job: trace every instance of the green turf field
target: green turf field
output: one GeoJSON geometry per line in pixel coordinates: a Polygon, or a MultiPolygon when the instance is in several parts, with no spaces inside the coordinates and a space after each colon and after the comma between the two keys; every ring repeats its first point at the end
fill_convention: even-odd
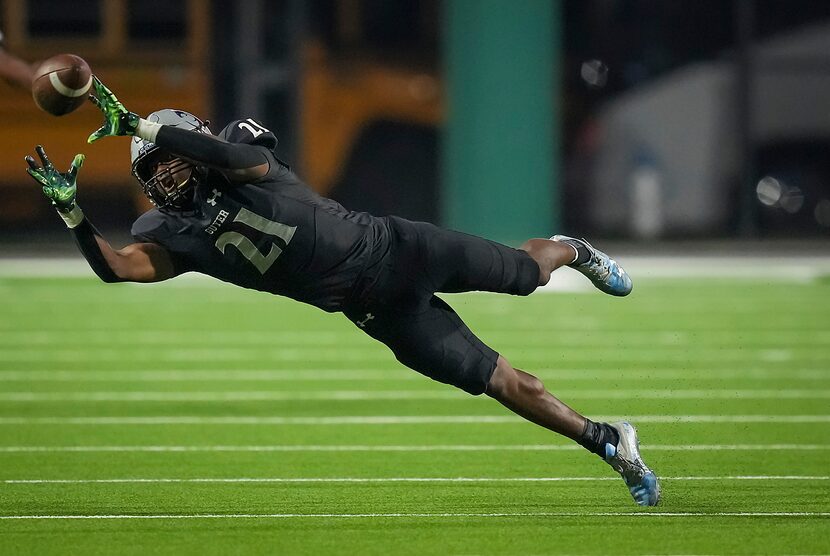
{"type": "Polygon", "coordinates": [[[483,294],[446,297],[477,333],[518,367],[539,374],[550,390],[586,414],[600,418],[630,418],[640,429],[644,457],[663,479],[664,502],[653,510],[634,506],[622,481],[597,457],[515,417],[489,398],[468,396],[400,367],[384,347],[374,343],[346,320],[293,302],[208,281],[178,280],[160,286],[106,285],[92,279],[4,279],[0,288],[0,554],[213,554],[829,554],[830,538],[830,281],[769,283],[716,280],[638,282],[632,297],[617,300],[598,293],[538,294],[525,299],[483,294]]]}

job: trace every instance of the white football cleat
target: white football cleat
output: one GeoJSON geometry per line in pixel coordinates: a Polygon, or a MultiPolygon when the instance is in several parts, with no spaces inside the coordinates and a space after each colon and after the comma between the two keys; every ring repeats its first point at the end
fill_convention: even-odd
{"type": "Polygon", "coordinates": [[[639,453],[639,443],[636,430],[628,421],[608,424],[619,433],[619,441],[616,447],[609,443],[605,447],[605,461],[622,476],[636,503],[642,506],[655,506],[660,502],[661,491],[659,481],[655,473],[648,468],[639,453]]]}
{"type": "Polygon", "coordinates": [[[589,278],[596,287],[605,293],[616,296],[627,296],[632,290],[633,285],[631,279],[624,269],[613,259],[603,252],[595,248],[585,240],[562,235],[554,235],[550,240],[571,244],[575,243],[585,247],[590,254],[589,260],[582,264],[570,266],[589,278]]]}

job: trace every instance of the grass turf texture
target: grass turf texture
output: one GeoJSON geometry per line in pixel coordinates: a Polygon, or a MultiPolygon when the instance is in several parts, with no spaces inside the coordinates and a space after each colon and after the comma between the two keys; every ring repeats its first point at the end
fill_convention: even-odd
{"type": "Polygon", "coordinates": [[[637,416],[645,458],[664,479],[664,503],[656,509],[636,508],[622,482],[598,458],[533,425],[517,420],[492,400],[466,396],[397,365],[390,353],[345,320],[287,300],[208,282],[180,280],[156,286],[104,285],[92,279],[0,279],[0,516],[158,516],[151,519],[0,519],[0,553],[111,553],[600,554],[827,554],[830,550],[830,484],[827,461],[830,454],[830,282],[765,284],[722,280],[640,281],[632,297],[620,301],[597,293],[535,295],[528,298],[475,294],[446,297],[480,336],[517,366],[542,376],[550,390],[589,416],[637,416]],[[493,479],[485,481],[382,481],[391,478],[493,479]],[[125,479],[151,482],[70,482],[125,479]]]}

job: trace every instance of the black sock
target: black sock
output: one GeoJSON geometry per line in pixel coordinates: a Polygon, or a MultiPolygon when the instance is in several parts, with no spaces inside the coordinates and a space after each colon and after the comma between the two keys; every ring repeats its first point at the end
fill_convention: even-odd
{"type": "Polygon", "coordinates": [[[585,428],[580,438],[577,442],[590,451],[605,459],[605,445],[609,443],[616,447],[619,441],[619,436],[616,430],[606,423],[596,423],[587,418],[585,428]]]}
{"type": "Polygon", "coordinates": [[[578,241],[569,241],[565,240],[566,241],[562,241],[573,247],[576,251],[576,257],[574,261],[568,264],[568,266],[575,266],[583,264],[589,261],[591,256],[589,250],[585,245],[578,241]]]}

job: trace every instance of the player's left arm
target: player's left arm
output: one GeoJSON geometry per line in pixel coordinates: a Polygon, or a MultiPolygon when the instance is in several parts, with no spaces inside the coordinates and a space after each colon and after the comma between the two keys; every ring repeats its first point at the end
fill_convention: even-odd
{"type": "Polygon", "coordinates": [[[82,154],[76,155],[68,171],[64,173],[57,170],[48,158],[42,146],[38,145],[35,149],[41,161],[39,165],[30,155],[25,157],[28,167],[26,172],[42,186],[44,195],[50,200],[60,216],[64,220],[79,249],[92,269],[106,283],[130,281],[139,282],[156,282],[171,278],[186,270],[177,266],[171,255],[160,245],[147,242],[130,244],[122,249],[114,249],[86,217],[76,201],[78,172],[83,164],[84,158],[82,154]]]}
{"type": "Polygon", "coordinates": [[[269,171],[271,162],[263,149],[249,144],[227,142],[214,136],[147,121],[136,114],[127,110],[115,96],[97,77],[93,77],[95,95],[90,97],[103,113],[105,118],[104,124],[88,138],[90,143],[107,136],[137,136],[158,146],[176,155],[219,170],[233,181],[250,181],[265,176],[269,171]]]}

